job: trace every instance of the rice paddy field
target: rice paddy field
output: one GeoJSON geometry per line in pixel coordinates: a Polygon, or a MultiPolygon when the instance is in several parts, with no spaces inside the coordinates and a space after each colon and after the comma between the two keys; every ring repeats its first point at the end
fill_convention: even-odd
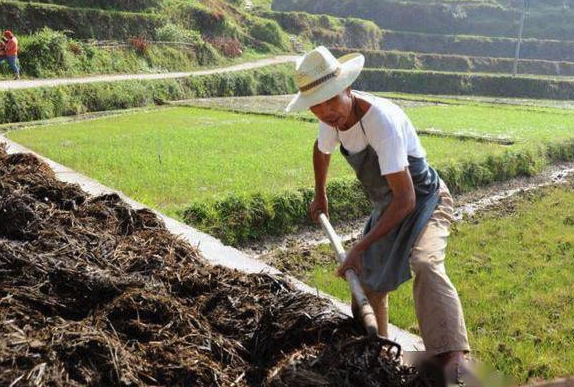
{"type": "MultiPolygon", "coordinates": [[[[282,110],[288,97],[242,97],[194,101],[202,108],[182,106],[156,109],[88,121],[32,127],[8,133],[8,137],[69,167],[84,173],[146,204],[174,215],[188,203],[225,196],[230,193],[274,192],[300,186],[312,186],[311,149],[318,129],[309,113],[281,117],[272,115],[282,110]],[[271,115],[249,114],[243,113],[267,113],[271,115]],[[228,111],[220,110],[223,103],[228,111]]],[[[431,163],[439,169],[464,161],[479,161],[505,152],[538,148],[540,144],[574,138],[574,112],[568,109],[546,107],[516,106],[441,98],[430,99],[420,96],[393,96],[405,109],[418,129],[439,131],[456,137],[421,136],[431,163]],[[506,138],[514,143],[508,147],[488,139],[506,138]],[[477,136],[480,141],[456,138],[457,135],[477,136]]],[[[340,157],[333,157],[329,177],[352,177],[352,172],[340,157]]]]}
{"type": "MultiPolygon", "coordinates": [[[[137,200],[173,215],[189,202],[225,195],[232,192],[251,193],[264,191],[273,192],[298,186],[310,186],[313,181],[311,158],[313,143],[316,137],[316,124],[286,119],[188,107],[173,107],[82,122],[34,127],[9,133],[8,137],[50,158],[96,179],[104,184],[124,192],[137,200]]],[[[462,160],[483,159],[489,155],[503,153],[506,147],[493,143],[468,141],[451,138],[423,137],[422,141],[429,155],[430,161],[439,166],[462,160]]],[[[352,171],[340,157],[333,157],[330,173],[332,177],[352,176],[352,171]]]]}
{"type": "MultiPolygon", "coordinates": [[[[91,177],[145,204],[179,218],[189,203],[208,203],[230,194],[244,195],[279,192],[299,187],[313,188],[311,153],[318,125],[308,113],[291,115],[281,112],[289,96],[270,97],[266,96],[187,101],[176,105],[82,121],[31,126],[6,133],[9,138],[43,155],[91,177]]],[[[473,348],[477,357],[520,382],[570,375],[574,373],[574,313],[570,278],[574,268],[574,181],[560,187],[553,187],[521,195],[467,221],[453,225],[447,256],[447,268],[461,295],[473,348]]],[[[386,94],[405,109],[420,133],[431,164],[443,171],[467,163],[483,168],[495,168],[493,160],[505,155],[524,154],[525,162],[532,163],[532,173],[536,173],[542,161],[527,158],[537,152],[545,155],[557,147],[574,141],[574,112],[568,104],[545,101],[478,99],[386,94]]],[[[320,245],[312,248],[293,248],[269,253],[265,260],[312,285],[343,300],[349,300],[346,284],[334,277],[329,246],[320,245]]],[[[391,295],[391,322],[414,333],[418,333],[409,283],[391,295]]],[[[336,154],[332,159],[329,178],[353,179],[353,173],[336,154]]],[[[547,158],[544,162],[570,157],[564,145],[560,154],[547,158]]]]}

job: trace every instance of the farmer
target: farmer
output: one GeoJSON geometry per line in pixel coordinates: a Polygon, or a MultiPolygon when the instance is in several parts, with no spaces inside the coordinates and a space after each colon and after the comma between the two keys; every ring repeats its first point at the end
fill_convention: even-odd
{"type": "Polygon", "coordinates": [[[3,39],[3,43],[0,49],[0,64],[6,60],[7,60],[13,72],[16,79],[20,79],[20,70],[17,63],[18,56],[18,41],[11,31],[8,30],[4,32],[3,39]]]}
{"type": "Polygon", "coordinates": [[[326,182],[331,155],[338,145],[343,156],[354,170],[373,206],[373,210],[364,230],[364,236],[348,250],[346,261],[337,269],[340,276],[350,267],[360,276],[366,294],[379,322],[383,317],[383,302],[388,294],[414,275],[414,300],[416,313],[425,347],[435,363],[444,369],[446,377],[468,369],[465,356],[470,350],[461,304],[456,290],[445,272],[444,258],[450,224],[453,220],[453,200],[447,187],[434,169],[427,164],[425,150],[422,146],[411,122],[402,109],[388,100],[349,88],[364,67],[364,57],[360,54],[348,54],[338,60],[322,45],[301,57],[295,66],[299,92],[286,109],[287,113],[309,109],[320,120],[318,137],[314,144],[313,157],[315,176],[315,197],[310,207],[311,216],[317,223],[320,212],[328,214],[326,182]]]}

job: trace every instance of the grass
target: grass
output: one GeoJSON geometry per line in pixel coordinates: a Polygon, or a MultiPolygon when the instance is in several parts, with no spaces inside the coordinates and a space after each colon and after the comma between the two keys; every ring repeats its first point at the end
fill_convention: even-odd
{"type": "Polygon", "coordinates": [[[445,131],[460,131],[494,135],[505,135],[517,140],[534,141],[560,140],[574,137],[574,114],[569,111],[547,108],[535,109],[506,106],[483,106],[463,105],[451,106],[425,106],[415,109],[408,109],[408,113],[415,126],[421,128],[433,127],[445,131]]]}
{"type": "MultiPolygon", "coordinates": [[[[495,104],[495,99],[464,99],[441,97],[434,97],[394,93],[385,93],[381,96],[392,99],[404,108],[416,127],[420,129],[434,128],[442,131],[484,135],[505,136],[524,142],[558,140],[574,137],[574,113],[568,109],[548,106],[549,100],[545,106],[531,106],[529,100],[522,100],[525,105],[495,104]]],[[[255,96],[249,97],[202,99],[188,101],[192,105],[258,113],[269,113],[307,119],[315,119],[313,115],[308,112],[290,114],[284,113],[284,109],[290,98],[289,96],[255,96]]]]}
{"type": "MultiPolygon", "coordinates": [[[[76,123],[68,123],[36,127],[10,132],[8,137],[48,157],[94,178],[106,185],[121,190],[135,199],[173,215],[189,202],[221,196],[231,192],[242,193],[275,192],[288,188],[313,185],[311,150],[317,132],[316,124],[268,117],[194,108],[172,107],[76,123]]],[[[462,160],[483,159],[489,155],[502,153],[506,148],[495,144],[423,136],[422,141],[429,154],[429,161],[438,167],[462,160]]],[[[352,172],[341,157],[335,156],[330,171],[330,177],[352,176],[352,172]]]]}
{"type": "Polygon", "coordinates": [[[574,108],[572,101],[560,100],[529,99],[521,98],[494,97],[480,96],[465,96],[459,95],[455,96],[449,95],[422,95],[393,92],[376,92],[374,94],[393,99],[423,101],[437,102],[449,104],[465,104],[498,105],[523,106],[541,108],[551,108],[570,109],[574,108]]]}
{"type": "MultiPolygon", "coordinates": [[[[496,106],[500,107],[507,106],[512,106],[527,107],[539,109],[546,108],[555,108],[563,110],[574,108],[573,101],[511,98],[476,96],[466,96],[434,95],[414,94],[394,92],[374,92],[373,94],[391,99],[397,103],[406,107],[414,103],[433,104],[496,106]]],[[[259,96],[228,98],[223,99],[219,98],[208,98],[185,101],[186,104],[197,106],[223,108],[239,110],[250,112],[262,112],[284,114],[284,108],[293,96],[277,95],[275,96],[259,96]]],[[[291,113],[291,115],[310,117],[314,117],[306,113],[291,113]]]]}
{"type": "MultiPolygon", "coordinates": [[[[566,186],[549,188],[527,194],[480,216],[475,220],[453,225],[447,251],[447,270],[460,294],[464,309],[472,348],[478,358],[522,382],[532,379],[547,379],[571,375],[574,371],[574,297],[572,291],[572,274],[574,270],[574,214],[566,209],[574,208],[574,180],[566,186]]],[[[333,276],[335,265],[326,263],[333,259],[329,246],[320,246],[303,254],[306,263],[298,275],[308,283],[343,300],[351,299],[345,282],[333,276]]],[[[395,324],[418,334],[412,296],[412,281],[390,294],[390,320],[395,324]]],[[[299,253],[295,251],[289,257],[283,253],[282,261],[297,262],[299,253]]],[[[298,272],[292,267],[290,272],[298,272]]]]}

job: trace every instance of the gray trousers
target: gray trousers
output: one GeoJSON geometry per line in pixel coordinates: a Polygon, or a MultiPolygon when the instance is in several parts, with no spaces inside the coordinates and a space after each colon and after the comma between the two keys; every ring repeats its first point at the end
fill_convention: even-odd
{"type": "MultiPolygon", "coordinates": [[[[415,309],[422,338],[427,351],[431,356],[453,351],[470,351],[462,308],[457,291],[446,273],[444,261],[450,224],[454,221],[453,212],[453,199],[446,185],[441,180],[440,193],[441,201],[412,247],[410,258],[410,266],[414,276],[414,283],[413,288],[415,309]]],[[[371,303],[375,312],[387,306],[382,304],[386,298],[386,294],[375,292],[364,285],[365,292],[371,303]]]]}

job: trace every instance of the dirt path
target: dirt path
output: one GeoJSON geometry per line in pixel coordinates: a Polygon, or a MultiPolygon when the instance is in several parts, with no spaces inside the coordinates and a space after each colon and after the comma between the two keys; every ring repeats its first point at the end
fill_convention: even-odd
{"type": "Polygon", "coordinates": [[[234,72],[262,67],[277,64],[294,62],[298,56],[288,55],[275,57],[257,60],[227,67],[187,72],[154,73],[152,74],[131,74],[103,75],[73,78],[38,79],[30,80],[18,80],[0,81],[0,91],[31,88],[61,86],[61,85],[116,81],[131,80],[147,80],[177,78],[191,76],[197,76],[229,72],[234,72]]]}
{"type": "MultiPolygon", "coordinates": [[[[528,191],[554,184],[560,184],[566,182],[566,178],[574,173],[574,162],[554,164],[539,174],[531,177],[520,177],[505,181],[492,184],[455,197],[455,216],[458,221],[470,218],[480,211],[488,208],[511,196],[524,191],[528,191]]],[[[319,227],[316,227],[308,228],[299,233],[282,237],[269,238],[265,242],[247,246],[241,250],[257,258],[277,249],[288,249],[295,246],[300,247],[310,247],[329,242],[319,227]]],[[[344,242],[360,236],[367,217],[334,225],[344,242]]]]}

